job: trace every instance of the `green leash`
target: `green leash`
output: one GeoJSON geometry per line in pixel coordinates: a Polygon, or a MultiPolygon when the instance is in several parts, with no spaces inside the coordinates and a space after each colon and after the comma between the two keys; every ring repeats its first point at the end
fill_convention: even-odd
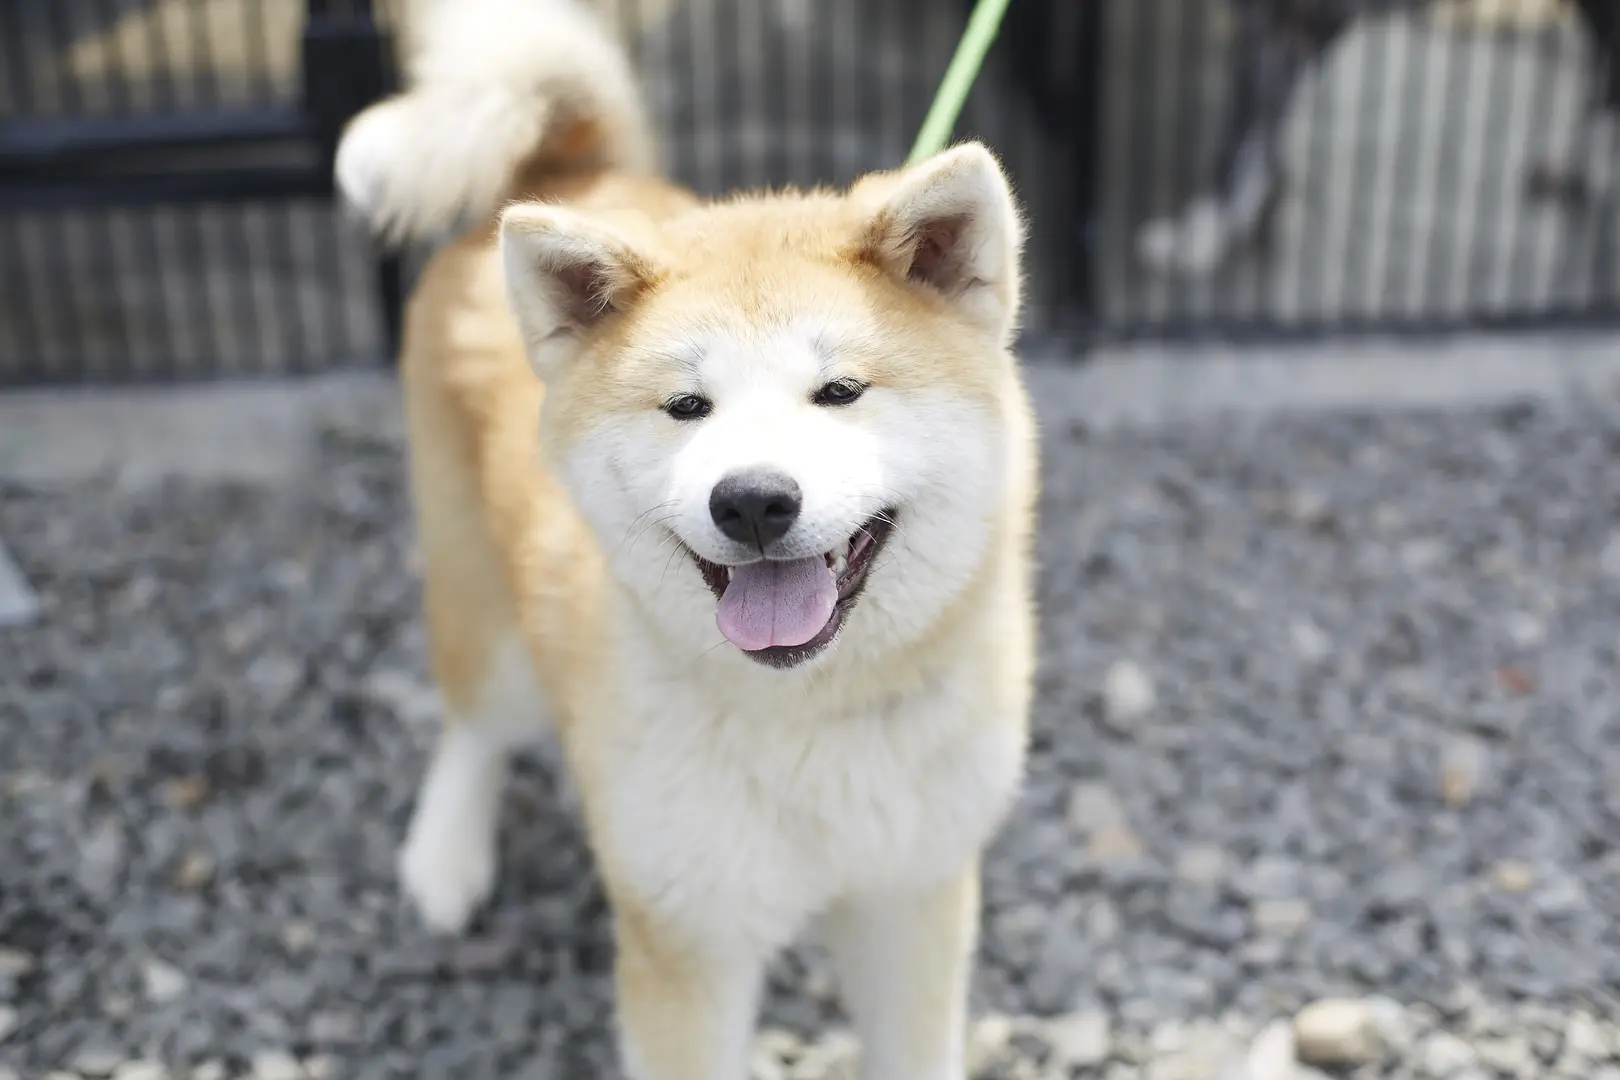
{"type": "Polygon", "coordinates": [[[1010,0],[978,0],[913,146],[907,164],[914,164],[942,150],[948,141],[989,48],[995,37],[1010,0]]]}

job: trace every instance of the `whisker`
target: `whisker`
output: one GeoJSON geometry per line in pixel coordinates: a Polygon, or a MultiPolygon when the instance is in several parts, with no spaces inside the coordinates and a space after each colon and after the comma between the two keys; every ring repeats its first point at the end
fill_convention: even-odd
{"type": "MultiPolygon", "coordinates": [[[[631,535],[645,519],[675,505],[675,500],[667,500],[649,508],[639,515],[626,527],[625,532],[615,549],[622,549],[626,542],[630,540],[631,535]]],[[[670,516],[653,523],[657,524],[672,519],[670,516]]]]}

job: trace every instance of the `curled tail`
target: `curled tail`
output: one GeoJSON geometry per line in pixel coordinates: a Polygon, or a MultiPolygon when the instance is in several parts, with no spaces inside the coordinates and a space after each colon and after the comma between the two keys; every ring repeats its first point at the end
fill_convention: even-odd
{"type": "Polygon", "coordinates": [[[414,5],[407,90],[362,111],[347,127],[337,149],[335,170],[338,189],[387,243],[411,243],[441,238],[490,215],[510,196],[520,175],[542,165],[562,172],[591,167],[638,174],[653,169],[656,156],[651,130],[628,57],[606,25],[579,0],[425,0],[414,5]]]}

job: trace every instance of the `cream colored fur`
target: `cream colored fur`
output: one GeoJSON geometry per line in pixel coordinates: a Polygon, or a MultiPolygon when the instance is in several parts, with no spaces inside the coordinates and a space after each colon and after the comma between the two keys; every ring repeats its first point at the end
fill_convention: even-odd
{"type": "MultiPolygon", "coordinates": [[[[848,191],[744,196],[710,206],[633,168],[643,161],[640,116],[621,113],[622,59],[580,67],[591,48],[537,42],[480,65],[472,55],[431,55],[490,40],[494,25],[433,39],[416,73],[453,72],[459,93],[523,113],[457,132],[357,119],[347,160],[364,164],[347,181],[379,222],[442,225],[464,210],[515,201],[432,257],[409,305],[402,361],[432,663],[448,712],[399,861],[405,888],[431,927],[458,932],[495,883],[497,808],[509,750],[553,730],[580,792],[585,828],[614,910],[616,1000],[625,1063],[635,1080],[742,1080],[766,961],[815,922],[824,926],[861,1039],[867,1080],[963,1080],[966,998],[978,917],[978,858],[1019,788],[1034,658],[1031,555],[1036,455],[1031,412],[1010,347],[1018,311],[1021,226],[1000,167],[983,147],[962,145],[907,171],[870,175],[848,191]],[[893,511],[894,525],[836,639],[798,667],[765,667],[719,634],[715,598],[694,556],[727,566],[759,557],[720,531],[708,501],[719,478],[755,465],[789,472],[803,490],[802,513],[780,543],[781,558],[838,550],[877,513],[893,511]],[[584,156],[526,154],[513,133],[551,141],[552,91],[576,102],[572,119],[598,140],[584,156]],[[867,389],[852,405],[816,404],[818,386],[855,379],[867,389]],[[709,415],[679,420],[666,409],[681,394],[705,397],[709,415]],[[530,96],[478,82],[520,72],[530,96]],[[461,149],[452,157],[426,146],[442,136],[461,149]]],[[[468,21],[492,20],[506,0],[457,5],[468,21]]],[[[406,103],[440,93],[425,83],[406,92],[406,103]]]]}
{"type": "Polygon", "coordinates": [[[593,126],[587,145],[558,147],[557,163],[643,174],[656,166],[654,146],[627,58],[598,13],[572,0],[422,0],[411,6],[410,39],[431,46],[417,49],[408,61],[408,90],[363,112],[348,128],[337,155],[336,178],[342,194],[362,212],[385,241],[408,242],[441,239],[496,211],[514,174],[550,140],[565,138],[582,123],[593,126]]]}

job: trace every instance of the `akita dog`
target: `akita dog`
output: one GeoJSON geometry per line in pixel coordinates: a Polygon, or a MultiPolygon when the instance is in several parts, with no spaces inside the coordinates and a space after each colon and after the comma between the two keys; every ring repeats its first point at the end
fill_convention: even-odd
{"type": "Polygon", "coordinates": [[[399,860],[404,887],[430,927],[456,933],[492,891],[498,808],[510,751],[549,728],[558,734],[614,915],[616,1006],[623,1061],[637,1080],[742,1080],[766,961],[812,922],[821,921],[861,1040],[864,1075],[875,1080],[959,1080],[964,1074],[966,997],[978,918],[978,861],[1022,780],[1035,649],[1031,567],[1037,450],[1031,410],[1011,348],[1020,301],[1021,219],[1001,167],[981,145],[961,144],[909,169],[868,175],[845,192],[755,194],[707,204],[662,181],[628,59],[588,13],[561,0],[470,0],[431,7],[406,92],[359,115],[346,134],[337,164],[341,190],[388,236],[415,239],[458,233],[429,260],[407,308],[402,365],[432,664],[447,712],[399,860]]]}

